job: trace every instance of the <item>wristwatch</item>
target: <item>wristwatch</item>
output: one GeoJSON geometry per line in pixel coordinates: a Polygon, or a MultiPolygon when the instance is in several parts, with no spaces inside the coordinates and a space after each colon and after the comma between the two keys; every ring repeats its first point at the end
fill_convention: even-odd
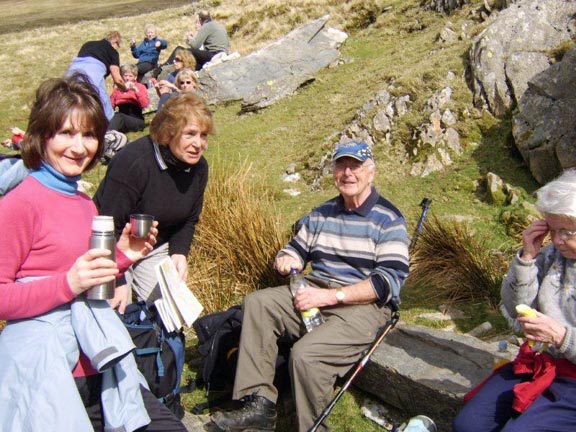
{"type": "Polygon", "coordinates": [[[336,296],[338,303],[343,303],[343,302],[345,298],[345,294],[342,288],[337,288],[336,291],[336,296]]]}

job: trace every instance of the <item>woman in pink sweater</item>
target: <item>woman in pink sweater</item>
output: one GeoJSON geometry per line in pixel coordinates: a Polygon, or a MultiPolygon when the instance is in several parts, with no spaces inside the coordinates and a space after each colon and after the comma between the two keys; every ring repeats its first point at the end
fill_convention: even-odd
{"type": "MultiPolygon", "coordinates": [[[[130,225],[126,224],[117,244],[116,262],[106,259],[110,252],[104,249],[88,249],[92,218],[98,213],[90,197],[79,191],[77,182],[84,171],[96,165],[103,150],[107,121],[97,91],[85,75],[75,74],[64,79],[50,79],[42,83],[37,91],[21,151],[24,163],[31,171],[21,184],[0,200],[0,224],[3,230],[0,240],[1,261],[0,266],[0,320],[9,320],[6,330],[14,324],[13,330],[18,331],[18,323],[28,320],[37,320],[59,308],[69,308],[72,301],[93,286],[111,281],[132,264],[148,254],[156,243],[157,227],[152,228],[147,239],[137,239],[130,236],[130,225]]],[[[101,377],[82,354],[77,363],[70,368],[93,429],[103,430],[103,421],[100,407],[101,377]]],[[[146,390],[142,389],[144,404],[152,421],[143,430],[160,430],[168,424],[175,430],[186,431],[182,424],[146,390]]],[[[27,405],[21,402],[16,412],[0,416],[3,422],[11,421],[10,416],[26,415],[27,405]]],[[[111,301],[112,306],[123,308],[119,301],[127,296],[118,293],[111,301]]],[[[21,371],[25,376],[34,377],[38,370],[21,371]]],[[[36,393],[33,381],[22,384],[30,387],[29,393],[36,393]]],[[[56,419],[50,418],[44,430],[52,430],[49,424],[57,424],[56,419]]],[[[0,394],[0,405],[6,405],[10,401],[3,401],[0,394]]],[[[23,334],[22,350],[27,348],[23,334]]],[[[0,373],[0,386],[5,378],[0,373]]],[[[4,335],[5,331],[0,336],[0,347],[4,335]]],[[[35,409],[33,404],[28,411],[35,409]]]]}
{"type": "Polygon", "coordinates": [[[149,97],[147,88],[136,80],[138,71],[136,65],[132,64],[126,64],[121,66],[120,71],[126,87],[123,91],[116,86],[113,90],[111,96],[112,107],[117,110],[110,121],[108,128],[110,130],[116,130],[123,133],[140,131],[145,128],[145,122],[143,114],[143,109],[149,106],[149,97]]]}

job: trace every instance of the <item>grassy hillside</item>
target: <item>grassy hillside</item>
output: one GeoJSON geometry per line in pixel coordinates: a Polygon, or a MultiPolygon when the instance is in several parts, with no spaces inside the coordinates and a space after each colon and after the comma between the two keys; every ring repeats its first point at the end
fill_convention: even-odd
{"type": "MultiPolygon", "coordinates": [[[[0,97],[0,130],[8,136],[8,126],[15,125],[25,128],[32,95],[38,83],[44,78],[61,75],[83,42],[101,37],[111,29],[120,30],[125,40],[120,50],[122,62],[133,62],[126,40],[132,37],[141,38],[144,25],[150,21],[158,26],[160,36],[169,39],[170,47],[162,53],[161,60],[167,57],[173,46],[183,43],[183,34],[195,25],[194,11],[201,7],[211,7],[215,18],[225,23],[231,35],[232,49],[244,55],[285,34],[297,26],[329,13],[329,26],[347,31],[349,38],[341,48],[343,64],[319,72],[315,81],[292,96],[256,114],[240,115],[238,102],[214,108],[218,134],[211,138],[207,156],[213,169],[234,172],[234,167],[250,166],[247,178],[264,187],[272,196],[282,229],[286,229],[305,212],[335,193],[330,178],[323,179],[321,190],[312,191],[309,185],[320,157],[331,149],[339,134],[353,118],[358,109],[380,90],[387,89],[392,95],[410,95],[409,113],[398,120],[393,130],[390,145],[380,141],[375,147],[378,172],[376,187],[405,213],[412,230],[418,219],[422,197],[432,198],[432,214],[444,220],[454,218],[467,221],[474,236],[508,256],[517,242],[507,236],[499,218],[502,208],[486,203],[476,184],[486,172],[493,171],[528,196],[538,187],[512,147],[509,119],[499,120],[473,107],[471,94],[466,83],[467,53],[471,40],[485,25],[477,18],[482,2],[478,0],[449,16],[423,10],[418,0],[353,0],[345,3],[333,0],[250,1],[246,0],[227,0],[216,2],[200,2],[127,17],[115,17],[44,27],[6,34],[0,58],[0,97]],[[451,109],[459,120],[456,125],[465,151],[451,166],[423,178],[411,177],[408,154],[414,133],[429,115],[424,106],[431,95],[446,86],[453,88],[451,109]],[[283,183],[280,176],[291,162],[305,179],[296,185],[283,183]],[[459,35],[457,40],[447,43],[439,40],[439,34],[447,25],[459,35]],[[297,187],[302,193],[294,198],[282,191],[291,187],[297,187]]],[[[404,291],[405,306],[436,307],[439,301],[422,286],[423,294],[410,284],[404,291]]],[[[107,2],[75,3],[73,8],[81,8],[84,16],[96,15],[107,2]]],[[[19,4],[22,12],[54,2],[4,2],[6,6],[19,4]]],[[[106,171],[103,166],[86,175],[88,180],[97,184],[106,171]]],[[[477,318],[457,323],[464,331],[488,315],[481,314],[477,318]]],[[[61,12],[71,5],[62,0],[62,9],[52,10],[54,17],[74,15],[61,12]]],[[[114,2],[136,12],[134,1],[114,2]]],[[[489,316],[497,316],[494,310],[487,310],[489,316]]],[[[42,13],[50,15],[50,10],[44,8],[42,13]]],[[[477,311],[476,305],[464,305],[477,311]]]]}

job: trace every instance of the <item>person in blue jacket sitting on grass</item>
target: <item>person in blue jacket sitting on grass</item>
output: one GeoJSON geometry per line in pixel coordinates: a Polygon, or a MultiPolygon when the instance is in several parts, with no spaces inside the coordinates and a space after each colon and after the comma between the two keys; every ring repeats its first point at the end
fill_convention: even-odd
{"type": "Polygon", "coordinates": [[[145,27],[145,38],[138,46],[133,38],[130,43],[131,51],[134,58],[138,59],[137,68],[138,66],[138,72],[137,81],[141,82],[144,75],[149,71],[156,68],[161,50],[166,49],[168,45],[167,41],[158,37],[156,26],[152,24],[147,24],[145,27]]]}

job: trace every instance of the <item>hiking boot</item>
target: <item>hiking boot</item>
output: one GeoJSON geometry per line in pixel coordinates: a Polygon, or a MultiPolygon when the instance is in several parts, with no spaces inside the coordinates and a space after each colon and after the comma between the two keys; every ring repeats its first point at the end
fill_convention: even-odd
{"type": "Polygon", "coordinates": [[[216,424],[221,430],[228,432],[244,431],[248,432],[269,431],[274,431],[277,416],[275,404],[266,398],[258,396],[251,396],[244,404],[242,408],[233,411],[225,412],[216,412],[211,418],[212,422],[216,424]]]}

